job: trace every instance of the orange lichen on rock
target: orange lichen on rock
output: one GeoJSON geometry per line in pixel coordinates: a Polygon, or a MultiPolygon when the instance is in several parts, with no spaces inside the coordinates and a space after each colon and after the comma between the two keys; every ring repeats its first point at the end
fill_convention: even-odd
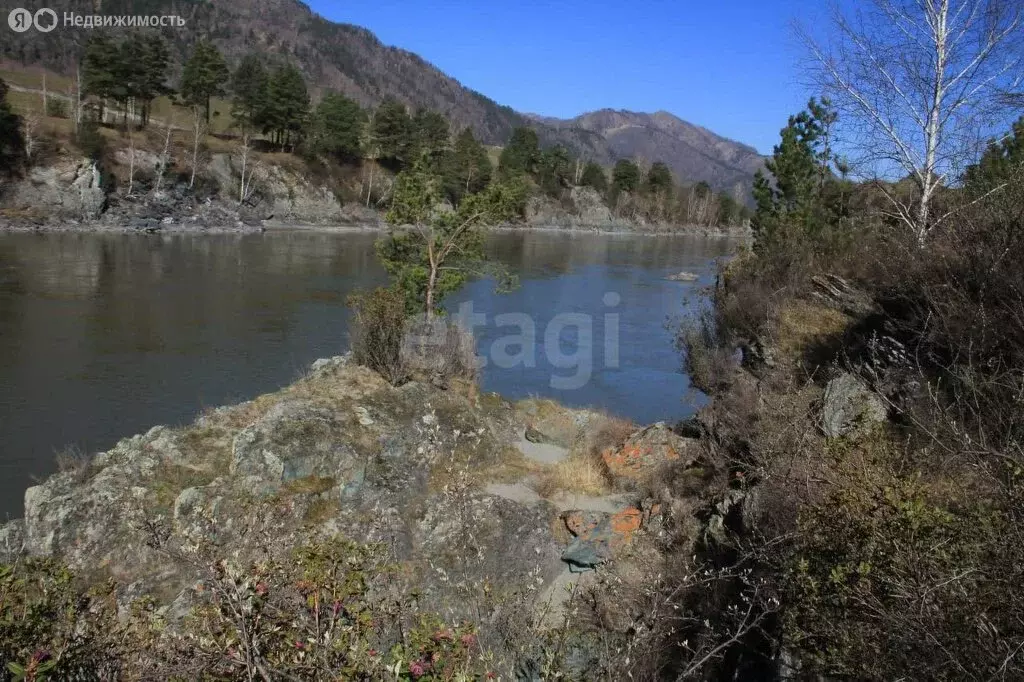
{"type": "Polygon", "coordinates": [[[663,424],[656,424],[632,435],[621,448],[606,448],[601,454],[602,459],[613,479],[617,479],[621,482],[636,481],[640,480],[665,463],[679,460],[687,450],[693,450],[694,442],[680,437],[663,424]]]}

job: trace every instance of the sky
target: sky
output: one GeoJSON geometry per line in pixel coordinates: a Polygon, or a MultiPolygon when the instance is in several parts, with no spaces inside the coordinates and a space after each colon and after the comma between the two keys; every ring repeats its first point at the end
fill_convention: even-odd
{"type": "Polygon", "coordinates": [[[794,18],[812,25],[821,20],[821,3],[813,0],[563,0],[363,0],[310,0],[312,9],[328,19],[367,27],[385,43],[415,52],[461,83],[519,111],[565,118],[604,107],[649,112],[663,110],[769,154],[788,116],[803,108],[810,93],[802,83],[799,63],[803,55],[790,27],[794,18]]]}

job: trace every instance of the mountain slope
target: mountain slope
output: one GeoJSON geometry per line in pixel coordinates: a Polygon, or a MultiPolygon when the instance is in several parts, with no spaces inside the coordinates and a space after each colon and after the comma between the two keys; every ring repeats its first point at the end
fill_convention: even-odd
{"type": "MultiPolygon", "coordinates": [[[[162,29],[179,66],[197,39],[207,36],[232,61],[249,52],[261,52],[272,59],[296,61],[314,90],[335,89],[370,107],[385,97],[395,97],[412,107],[425,106],[442,112],[459,127],[470,126],[486,144],[503,144],[516,126],[534,126],[543,145],[563,144],[580,156],[609,166],[620,158],[639,156],[651,161],[662,160],[669,164],[681,182],[705,181],[718,190],[732,190],[736,184],[749,189],[757,152],[665,113],[641,114],[601,110],[566,121],[527,116],[464,86],[412,52],[385,45],[365,28],[328,21],[297,0],[235,0],[231,2],[194,0],[51,0],[46,4],[58,12],[115,15],[177,15],[187,18],[187,27],[162,29]]],[[[7,32],[0,51],[3,60],[27,65],[45,65],[67,73],[73,71],[76,56],[92,30],[60,27],[49,34],[7,32]]]]}
{"type": "Polygon", "coordinates": [[[607,153],[607,159],[612,162],[620,158],[638,158],[648,162],[663,161],[669,165],[676,177],[688,182],[705,181],[715,189],[731,191],[738,186],[744,192],[748,191],[753,174],[762,167],[764,159],[754,148],[720,136],[706,129],[684,121],[667,112],[661,111],[652,114],[605,109],[587,113],[568,120],[534,117],[539,124],[554,128],[563,134],[572,131],[585,131],[601,138],[607,153]]]}

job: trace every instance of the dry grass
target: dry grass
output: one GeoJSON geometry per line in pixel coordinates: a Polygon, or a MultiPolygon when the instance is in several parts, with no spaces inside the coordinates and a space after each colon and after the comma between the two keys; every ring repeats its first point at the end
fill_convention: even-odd
{"type": "Polygon", "coordinates": [[[603,415],[595,420],[573,444],[568,458],[543,470],[536,481],[536,489],[543,497],[550,497],[560,492],[593,496],[609,494],[611,488],[607,467],[602,458],[602,452],[608,448],[619,448],[637,428],[631,421],[608,415],[603,415]]]}
{"type": "Polygon", "coordinates": [[[842,333],[852,321],[850,317],[832,308],[803,301],[794,301],[782,307],[778,315],[775,327],[775,339],[778,349],[787,357],[797,357],[812,346],[826,341],[842,333]]]}
{"type": "Polygon", "coordinates": [[[88,478],[91,468],[91,456],[75,445],[69,445],[57,453],[55,457],[58,469],[62,473],[72,473],[74,479],[80,482],[88,478]]]}
{"type": "Polygon", "coordinates": [[[535,488],[540,495],[549,498],[561,492],[580,495],[599,496],[607,494],[610,490],[605,467],[600,459],[581,455],[574,455],[543,470],[535,483],[535,488]]]}

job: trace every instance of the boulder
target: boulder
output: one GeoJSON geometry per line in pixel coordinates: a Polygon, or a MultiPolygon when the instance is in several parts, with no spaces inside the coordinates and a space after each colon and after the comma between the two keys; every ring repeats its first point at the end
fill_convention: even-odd
{"type": "Polygon", "coordinates": [[[849,373],[844,373],[829,381],[826,387],[822,403],[821,418],[821,429],[827,437],[834,438],[867,428],[873,424],[883,422],[887,417],[887,409],[881,397],[874,393],[857,377],[849,373]]]}
{"type": "Polygon", "coordinates": [[[17,519],[0,526],[0,564],[13,562],[21,553],[23,549],[25,540],[25,525],[22,519],[17,519]]]}
{"type": "Polygon", "coordinates": [[[562,560],[568,564],[573,571],[590,570],[612,558],[615,552],[629,543],[643,524],[645,513],[640,509],[632,507],[613,514],[580,510],[569,510],[560,516],[573,539],[562,554],[562,560]]]}
{"type": "Polygon", "coordinates": [[[629,437],[621,448],[608,448],[602,454],[602,458],[614,483],[618,486],[628,487],[645,480],[665,464],[677,462],[685,458],[685,465],[689,466],[696,462],[699,451],[699,440],[684,438],[676,434],[662,421],[635,433],[629,437]]]}

